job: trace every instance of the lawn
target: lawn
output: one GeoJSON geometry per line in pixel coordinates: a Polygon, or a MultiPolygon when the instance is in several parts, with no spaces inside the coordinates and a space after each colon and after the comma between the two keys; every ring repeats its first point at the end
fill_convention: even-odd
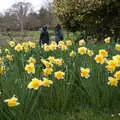
{"type": "MultiPolygon", "coordinates": [[[[71,37],[71,41],[67,36],[65,42],[61,41],[58,46],[54,41],[49,45],[39,46],[36,42],[26,41],[11,41],[7,44],[1,48],[0,57],[0,89],[1,93],[0,102],[1,109],[0,110],[0,120],[64,120],[119,120],[120,104],[119,105],[120,95],[119,87],[120,71],[120,54],[119,56],[120,49],[120,45],[113,42],[108,37],[106,43],[100,43],[94,44],[90,43],[86,44],[83,40],[77,43],[73,42],[74,38],[71,37]]],[[[38,32],[34,32],[34,36],[37,36],[38,32]]],[[[29,33],[29,35],[33,33],[29,33]]]]}
{"type": "MultiPolygon", "coordinates": [[[[0,35],[0,45],[4,45],[8,43],[7,42],[11,40],[22,41],[29,41],[27,40],[33,41],[37,41],[38,42],[40,35],[40,31],[25,31],[24,33],[13,31],[9,32],[1,32],[0,35]]],[[[63,31],[64,37],[66,39],[71,39],[72,38],[76,40],[76,35],[74,35],[74,34],[69,32],[63,31]]],[[[51,41],[55,40],[55,35],[54,30],[50,30],[48,31],[49,33],[50,39],[51,41]]]]}

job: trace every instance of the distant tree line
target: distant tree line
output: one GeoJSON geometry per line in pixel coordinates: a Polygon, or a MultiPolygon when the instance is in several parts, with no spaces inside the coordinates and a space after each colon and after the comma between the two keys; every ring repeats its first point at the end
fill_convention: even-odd
{"type": "Polygon", "coordinates": [[[13,4],[10,9],[9,9],[3,14],[5,15],[1,14],[0,15],[0,31],[11,31],[9,30],[21,31],[23,32],[25,30],[37,30],[42,26],[46,24],[47,24],[51,27],[52,27],[56,24],[56,20],[54,14],[52,6],[53,5],[49,3],[47,6],[48,7],[42,7],[38,12],[34,12],[33,9],[32,4],[28,2],[18,2],[14,4],[13,4]]]}

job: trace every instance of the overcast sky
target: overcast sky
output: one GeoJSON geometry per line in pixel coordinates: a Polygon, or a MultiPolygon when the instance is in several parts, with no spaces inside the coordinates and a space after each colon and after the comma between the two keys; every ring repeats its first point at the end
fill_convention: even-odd
{"type": "Polygon", "coordinates": [[[11,7],[13,3],[14,4],[15,2],[22,1],[31,2],[32,3],[35,10],[38,10],[39,8],[47,3],[47,0],[1,0],[0,3],[0,12],[5,12],[5,10],[11,7]]]}

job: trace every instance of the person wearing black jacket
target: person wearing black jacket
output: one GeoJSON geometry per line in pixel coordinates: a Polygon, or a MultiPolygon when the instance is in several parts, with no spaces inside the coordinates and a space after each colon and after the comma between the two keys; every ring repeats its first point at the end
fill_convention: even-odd
{"type": "Polygon", "coordinates": [[[55,36],[57,45],[61,40],[63,40],[63,36],[62,32],[61,27],[58,23],[57,26],[55,28],[55,36]]]}
{"type": "Polygon", "coordinates": [[[49,44],[49,34],[47,30],[47,26],[43,26],[42,31],[40,35],[40,38],[39,42],[40,46],[42,44],[49,44]]]}

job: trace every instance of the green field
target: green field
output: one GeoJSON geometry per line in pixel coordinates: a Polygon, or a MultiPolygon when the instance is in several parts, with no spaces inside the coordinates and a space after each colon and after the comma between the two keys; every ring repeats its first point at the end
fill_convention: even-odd
{"type": "MultiPolygon", "coordinates": [[[[29,41],[34,41],[38,42],[39,40],[40,35],[40,31],[26,31],[22,33],[21,32],[17,32],[13,31],[14,32],[10,31],[12,32],[1,32],[0,35],[0,46],[3,45],[7,44],[7,42],[11,40],[22,41],[26,41],[31,40],[29,41]]],[[[71,39],[75,40],[77,39],[78,41],[80,38],[78,33],[78,36],[76,36],[76,34],[69,32],[63,31],[64,38],[65,40],[73,38],[71,39]]],[[[55,35],[54,30],[49,30],[48,33],[49,31],[50,40],[53,41],[55,40],[55,35]]]]}
{"type": "MultiPolygon", "coordinates": [[[[94,44],[90,43],[80,46],[79,43],[72,43],[74,45],[71,45],[71,42],[68,36],[67,36],[65,40],[67,42],[62,42],[59,45],[59,49],[55,43],[50,44],[49,46],[45,46],[41,47],[36,43],[29,42],[22,42],[11,44],[6,45],[1,48],[0,59],[0,89],[1,93],[0,102],[1,109],[0,110],[0,120],[62,120],[120,120],[119,112],[120,106],[119,102],[120,98],[119,84],[119,80],[117,80],[117,87],[115,83],[108,84],[108,77],[114,77],[115,72],[119,71],[119,64],[115,67],[115,71],[111,73],[106,69],[106,66],[112,58],[114,56],[119,55],[119,49],[115,50],[115,42],[108,43],[110,44],[100,43],[94,44]],[[101,49],[108,51],[108,56],[104,57],[109,61],[102,64],[96,62],[95,59],[101,49]],[[80,71],[81,67],[90,69],[89,77],[88,78],[81,75],[82,72],[80,71]],[[42,83],[39,87],[38,83],[33,83],[33,89],[31,89],[27,86],[32,82],[33,77],[38,79],[42,81],[42,83]],[[54,76],[57,71],[62,71],[65,75],[59,79],[54,76]],[[19,105],[17,107],[16,100],[9,103],[8,101],[10,101],[14,95],[18,98],[19,105]],[[44,70],[47,68],[52,68],[52,72],[48,75],[49,70],[45,75],[44,70]],[[55,59],[52,63],[47,59],[52,55],[55,59]],[[51,80],[54,84],[50,84],[48,80],[45,84],[44,82],[44,78],[51,80]],[[83,51],[79,52],[77,48],[84,48],[86,52],[83,51]],[[88,51],[92,50],[94,54],[89,56],[88,51]],[[31,64],[32,62],[33,67],[28,69],[26,66],[31,64]],[[69,55],[73,50],[76,54],[72,56],[69,55]],[[34,58],[37,61],[30,60],[30,57],[34,58]],[[38,89],[36,90],[35,88],[38,84],[38,89]],[[6,102],[5,101],[6,99],[10,99],[6,102]],[[54,62],[57,60],[58,58],[58,62],[54,62]],[[35,71],[32,70],[34,67],[35,71]],[[58,63],[61,61],[63,63],[58,63]]],[[[29,37],[32,33],[36,38],[39,33],[40,32],[29,32],[29,37]]],[[[71,37],[72,41],[76,38],[71,37]]]]}

